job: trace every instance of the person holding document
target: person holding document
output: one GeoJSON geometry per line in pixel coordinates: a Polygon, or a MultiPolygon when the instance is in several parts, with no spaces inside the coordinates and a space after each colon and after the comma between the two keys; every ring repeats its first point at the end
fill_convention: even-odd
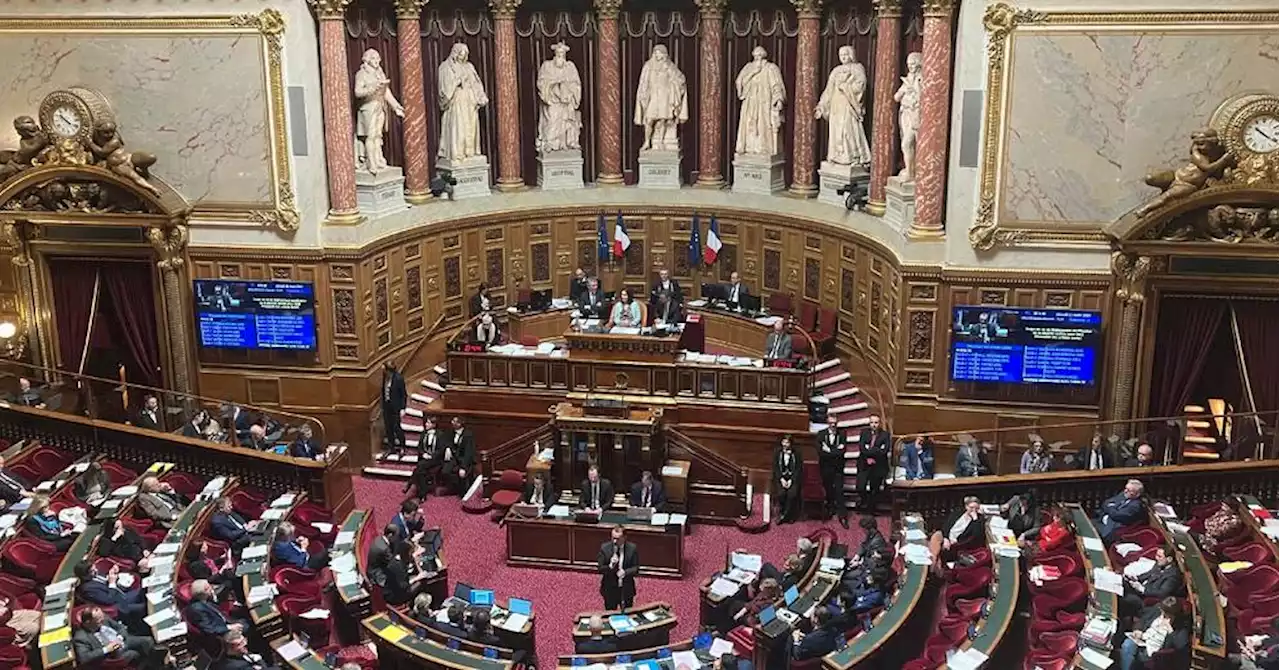
{"type": "Polygon", "coordinates": [[[601,545],[597,560],[601,581],[600,592],[604,600],[606,610],[627,609],[633,605],[636,591],[635,579],[640,567],[636,544],[625,541],[623,526],[615,526],[611,531],[611,539],[601,545]]]}

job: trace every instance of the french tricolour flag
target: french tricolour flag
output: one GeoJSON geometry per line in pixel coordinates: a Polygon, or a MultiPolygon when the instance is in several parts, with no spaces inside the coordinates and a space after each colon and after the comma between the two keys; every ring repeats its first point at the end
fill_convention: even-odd
{"type": "Polygon", "coordinates": [[[623,257],[631,242],[625,228],[622,215],[619,213],[616,219],[613,244],[613,253],[615,257],[623,257]]]}
{"type": "Polygon", "coordinates": [[[704,264],[709,265],[714,263],[722,246],[718,233],[718,222],[713,214],[711,221],[709,230],[706,239],[706,243],[703,254],[703,258],[704,264]]]}

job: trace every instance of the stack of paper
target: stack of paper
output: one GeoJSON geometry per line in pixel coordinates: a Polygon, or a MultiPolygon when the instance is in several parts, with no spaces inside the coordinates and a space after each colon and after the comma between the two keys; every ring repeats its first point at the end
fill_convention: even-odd
{"type": "Polygon", "coordinates": [[[650,524],[654,526],[664,526],[670,523],[670,514],[666,513],[653,513],[650,519],[650,524]]]}
{"type": "Polygon", "coordinates": [[[981,504],[979,510],[979,512],[984,515],[991,516],[1000,516],[1000,508],[998,505],[990,504],[981,504]]]}
{"type": "Polygon", "coordinates": [[[1123,574],[1128,577],[1136,578],[1150,571],[1155,565],[1155,561],[1149,558],[1143,557],[1135,560],[1124,567],[1123,574]]]}
{"type": "Polygon", "coordinates": [[[127,497],[136,494],[138,490],[137,486],[130,485],[118,488],[111,493],[111,497],[116,498],[127,497]]]}
{"type": "Polygon", "coordinates": [[[343,552],[334,556],[331,560],[330,565],[331,571],[336,572],[348,572],[355,571],[357,566],[354,554],[350,552],[343,552]]]}
{"type": "Polygon", "coordinates": [[[350,545],[354,543],[355,539],[355,531],[340,531],[335,538],[334,547],[350,545]]]}
{"type": "Polygon", "coordinates": [[[1115,551],[1122,557],[1125,557],[1129,554],[1137,551],[1141,551],[1142,547],[1133,543],[1117,543],[1114,547],[1115,551]]]}
{"type": "Polygon", "coordinates": [[[499,627],[503,629],[512,632],[520,632],[528,622],[528,616],[520,613],[510,613],[499,627]]]}
{"type": "Polygon", "coordinates": [[[64,611],[52,614],[45,614],[43,620],[42,629],[46,631],[52,631],[67,626],[67,613],[64,611]]]}
{"type": "Polygon", "coordinates": [[[292,505],[296,499],[296,495],[291,493],[280,496],[271,502],[270,507],[288,507],[292,505]]]}
{"type": "Polygon", "coordinates": [[[333,531],[334,525],[330,523],[318,522],[311,522],[311,526],[323,534],[327,534],[333,531]]]}
{"type": "Polygon", "coordinates": [[[845,566],[843,559],[826,557],[820,559],[820,570],[828,572],[833,572],[838,573],[843,571],[845,566]]]}
{"type": "Polygon", "coordinates": [[[569,506],[557,504],[552,506],[547,512],[547,515],[551,517],[562,518],[566,518],[571,515],[569,506]]]}
{"type": "Polygon", "coordinates": [[[0,529],[7,529],[15,526],[19,517],[15,514],[5,514],[0,517],[0,529]]]}
{"type": "Polygon", "coordinates": [[[264,521],[275,521],[283,519],[287,510],[284,508],[275,507],[262,511],[260,519],[264,521]]]}
{"type": "Polygon", "coordinates": [[[924,566],[928,566],[932,564],[933,558],[927,546],[915,544],[909,544],[904,549],[904,557],[907,562],[914,565],[924,566]]]}
{"type": "Polygon", "coordinates": [[[1108,568],[1102,567],[1095,567],[1093,574],[1095,588],[1122,596],[1124,592],[1123,585],[1123,580],[1121,576],[1108,568]]]}
{"type": "Polygon", "coordinates": [[[170,583],[169,577],[171,573],[167,574],[151,574],[142,579],[142,586],[149,589],[166,585],[170,583]]]}
{"type": "Polygon", "coordinates": [[[179,618],[176,609],[169,608],[144,617],[144,622],[153,627],[170,620],[179,618]]]}
{"type": "Polygon", "coordinates": [[[917,542],[926,540],[927,536],[924,531],[918,528],[908,528],[903,537],[910,542],[917,542]]]}
{"type": "Polygon", "coordinates": [[[265,584],[252,587],[247,595],[248,605],[255,606],[260,603],[275,597],[276,593],[276,588],[274,584],[265,584]]]}
{"type": "Polygon", "coordinates": [[[325,620],[329,618],[331,612],[327,609],[319,608],[313,608],[301,614],[300,618],[316,620],[325,620]]]}
{"type": "Polygon", "coordinates": [[[723,578],[716,578],[712,583],[709,590],[712,594],[722,598],[727,598],[736,594],[740,587],[739,583],[723,578]]]}
{"type": "Polygon", "coordinates": [[[758,554],[747,554],[734,552],[731,557],[731,565],[744,571],[758,573],[762,568],[763,563],[762,556],[758,554]]]}
{"type": "Polygon", "coordinates": [[[748,572],[736,567],[731,569],[728,573],[724,575],[725,579],[741,584],[748,584],[754,582],[757,577],[757,573],[748,572]]]}
{"type": "Polygon", "coordinates": [[[994,516],[989,519],[989,526],[994,530],[1008,530],[1008,520],[1001,516],[994,516]]]}
{"type": "Polygon", "coordinates": [[[948,658],[947,665],[952,670],[976,670],[982,667],[988,659],[987,655],[976,648],[970,647],[970,648],[956,653],[948,658]]]}
{"type": "Polygon", "coordinates": [[[344,588],[359,583],[360,579],[360,575],[355,572],[334,572],[335,585],[340,588],[344,588]]]}
{"type": "Polygon", "coordinates": [[[613,615],[609,617],[609,624],[612,630],[618,633],[630,632],[636,627],[630,616],[624,615],[613,615]]]}
{"type": "Polygon", "coordinates": [[[171,554],[165,555],[156,554],[151,557],[149,563],[153,571],[154,569],[166,566],[170,566],[174,564],[175,556],[171,554]]]}
{"type": "Polygon", "coordinates": [[[155,554],[164,555],[174,554],[181,549],[181,542],[165,542],[160,544],[156,547],[154,552],[155,554]]]}
{"type": "Polygon", "coordinates": [[[158,630],[155,639],[158,642],[164,642],[186,634],[187,630],[187,623],[180,621],[179,622],[158,630]]]}
{"type": "Polygon", "coordinates": [[[295,639],[277,648],[277,652],[287,661],[295,661],[305,656],[310,655],[310,650],[305,647],[295,639]]]}
{"type": "Polygon", "coordinates": [[[1096,552],[1101,552],[1106,551],[1103,542],[1098,537],[1082,537],[1081,540],[1083,548],[1087,551],[1096,552]]]}
{"type": "Polygon", "coordinates": [[[1117,628],[1117,622],[1113,619],[1102,617],[1091,617],[1081,631],[1080,637],[1087,642],[1104,647],[1109,646],[1109,643],[1117,628]]]}
{"type": "Polygon", "coordinates": [[[1109,655],[1105,654],[1084,645],[1079,651],[1081,657],[1089,666],[1098,670],[1105,670],[1112,665],[1113,660],[1109,655]]]}
{"type": "Polygon", "coordinates": [[[69,578],[64,580],[50,584],[45,589],[45,593],[46,597],[69,592],[74,586],[77,580],[74,578],[69,578]]]}

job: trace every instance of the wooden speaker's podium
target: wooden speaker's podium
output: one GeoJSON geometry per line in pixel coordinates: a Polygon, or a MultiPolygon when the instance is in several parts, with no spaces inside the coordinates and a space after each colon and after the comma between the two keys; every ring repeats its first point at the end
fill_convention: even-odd
{"type": "Polygon", "coordinates": [[[571,327],[563,334],[568,346],[570,359],[606,361],[632,361],[636,362],[674,364],[677,360],[680,342],[680,332],[670,332],[662,335],[601,332],[582,330],[571,327]]]}

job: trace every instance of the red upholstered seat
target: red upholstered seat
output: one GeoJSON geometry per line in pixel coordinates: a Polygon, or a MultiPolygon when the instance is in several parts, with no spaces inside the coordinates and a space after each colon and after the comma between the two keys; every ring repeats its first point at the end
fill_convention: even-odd
{"type": "Polygon", "coordinates": [[[499,510],[505,510],[519,502],[523,494],[524,475],[521,471],[508,469],[502,472],[497,483],[498,488],[491,497],[492,505],[499,510]]]}
{"type": "Polygon", "coordinates": [[[793,296],[789,293],[785,293],[778,292],[770,294],[766,304],[767,308],[772,314],[784,316],[792,313],[793,305],[793,296]]]}
{"type": "Polygon", "coordinates": [[[1066,630],[1078,630],[1082,629],[1087,619],[1087,614],[1083,612],[1074,612],[1058,611],[1053,618],[1041,619],[1033,619],[1028,628],[1028,641],[1034,641],[1039,635],[1050,632],[1066,630]]]}
{"type": "Polygon", "coordinates": [[[109,461],[105,460],[101,462],[103,471],[106,473],[113,487],[119,487],[132,484],[138,477],[138,473],[114,461],[109,461]]]}
{"type": "Polygon", "coordinates": [[[31,480],[38,481],[47,479],[62,470],[74,460],[71,454],[56,448],[45,445],[39,445],[22,462],[32,466],[39,475],[31,480]]]}
{"type": "Polygon", "coordinates": [[[294,509],[290,519],[300,523],[309,524],[317,522],[324,523],[334,523],[334,517],[332,511],[317,503],[308,500],[299,503],[294,509]]]}
{"type": "Polygon", "coordinates": [[[816,331],[818,315],[818,305],[808,300],[805,300],[800,303],[797,325],[807,332],[812,333],[816,331]]]}
{"type": "Polygon", "coordinates": [[[959,599],[972,598],[985,593],[993,579],[993,573],[989,570],[978,570],[965,573],[960,580],[948,585],[946,589],[946,595],[948,606],[959,599]]]}
{"type": "Polygon", "coordinates": [[[1045,594],[1037,595],[1032,598],[1032,620],[1042,620],[1055,618],[1058,611],[1070,611],[1074,612],[1083,611],[1087,603],[1088,585],[1082,580],[1065,580],[1073,587],[1058,594],[1045,594]]]}
{"type": "Polygon", "coordinates": [[[176,596],[179,603],[184,608],[192,599],[192,581],[182,581],[178,583],[176,590],[176,596]]]}
{"type": "Polygon", "coordinates": [[[1132,543],[1144,548],[1160,545],[1164,542],[1164,538],[1160,531],[1147,526],[1129,526],[1118,529],[1114,534],[1113,544],[1126,543],[1132,543]]]}
{"type": "Polygon", "coordinates": [[[0,626],[0,646],[9,645],[13,643],[16,638],[17,631],[8,626],[0,626]]]}
{"type": "Polygon", "coordinates": [[[237,488],[231,492],[230,497],[234,511],[238,512],[247,519],[257,519],[266,508],[267,496],[241,488],[237,488]]]}
{"type": "Polygon", "coordinates": [[[1229,602],[1236,604],[1248,602],[1253,595],[1260,594],[1275,594],[1280,583],[1280,576],[1274,566],[1268,565],[1258,565],[1247,569],[1223,575],[1223,579],[1226,584],[1223,593],[1229,602]]]}
{"type": "Polygon", "coordinates": [[[1078,644],[1079,632],[1067,630],[1046,633],[1037,638],[1036,649],[1043,651],[1056,657],[1066,659],[1074,656],[1078,644]]]}
{"type": "Polygon", "coordinates": [[[277,586],[281,594],[292,594],[311,598],[318,601],[321,595],[322,584],[317,571],[293,566],[282,566],[272,570],[271,577],[272,582],[277,586]]]}
{"type": "Polygon", "coordinates": [[[973,620],[979,615],[986,600],[985,598],[975,598],[971,599],[957,599],[948,603],[949,612],[953,613],[967,620],[973,620]]]}
{"type": "Polygon", "coordinates": [[[193,498],[197,495],[202,492],[206,484],[205,481],[191,474],[177,471],[171,471],[162,478],[163,482],[167,483],[178,493],[188,498],[193,498]]]}
{"type": "Polygon", "coordinates": [[[0,593],[12,597],[16,597],[23,594],[32,593],[36,590],[37,584],[35,581],[11,574],[0,572],[0,593]]]}
{"type": "Polygon", "coordinates": [[[734,644],[735,653],[739,655],[749,657],[754,653],[755,645],[755,638],[753,630],[747,626],[739,626],[732,629],[728,634],[727,639],[734,644]]]}
{"type": "Polygon", "coordinates": [[[1228,559],[1234,561],[1246,561],[1258,565],[1274,564],[1274,556],[1265,545],[1255,542],[1250,542],[1245,544],[1223,547],[1222,554],[1228,559]]]}
{"type": "MultiPolygon", "coordinates": [[[[1083,563],[1078,557],[1070,555],[1051,556],[1036,563],[1042,565],[1051,566],[1058,569],[1060,574],[1058,580],[1052,580],[1045,582],[1045,585],[1051,584],[1055,581],[1068,577],[1080,577],[1084,575],[1083,563]]],[[[1045,586],[1038,586],[1033,583],[1028,583],[1032,592],[1040,592],[1045,586]]]]}
{"type": "Polygon", "coordinates": [[[15,668],[25,665],[27,660],[26,652],[23,648],[12,644],[0,647],[0,668],[15,668]]]}
{"type": "Polygon", "coordinates": [[[961,618],[954,619],[944,619],[939,622],[939,629],[937,635],[944,638],[953,646],[958,646],[967,636],[968,630],[971,623],[971,619],[961,618]]]}
{"type": "Polygon", "coordinates": [[[39,482],[48,479],[35,464],[25,462],[16,464],[7,468],[10,473],[20,478],[26,482],[39,482]]]}
{"type": "Polygon", "coordinates": [[[1203,521],[1207,519],[1222,509],[1224,504],[1221,500],[1198,505],[1191,508],[1189,513],[1191,519],[1203,521]]]}
{"type": "Polygon", "coordinates": [[[1023,666],[1025,670],[1065,670],[1068,666],[1068,660],[1056,657],[1041,651],[1034,651],[1027,656],[1023,666]]]}
{"type": "Polygon", "coordinates": [[[301,615],[311,610],[322,606],[321,600],[301,595],[291,594],[287,594],[277,597],[276,604],[280,611],[288,618],[290,625],[294,632],[305,632],[310,638],[311,644],[317,647],[327,645],[329,638],[329,622],[328,618],[316,619],[301,618],[301,615]]]}
{"type": "Polygon", "coordinates": [[[51,583],[62,556],[53,551],[51,546],[44,543],[38,543],[33,538],[19,535],[6,544],[2,556],[4,562],[20,574],[29,576],[42,585],[51,583]]]}
{"type": "Polygon", "coordinates": [[[1268,634],[1273,628],[1278,615],[1274,608],[1270,611],[1255,609],[1245,609],[1236,618],[1238,633],[1242,636],[1247,635],[1268,634]]]}

